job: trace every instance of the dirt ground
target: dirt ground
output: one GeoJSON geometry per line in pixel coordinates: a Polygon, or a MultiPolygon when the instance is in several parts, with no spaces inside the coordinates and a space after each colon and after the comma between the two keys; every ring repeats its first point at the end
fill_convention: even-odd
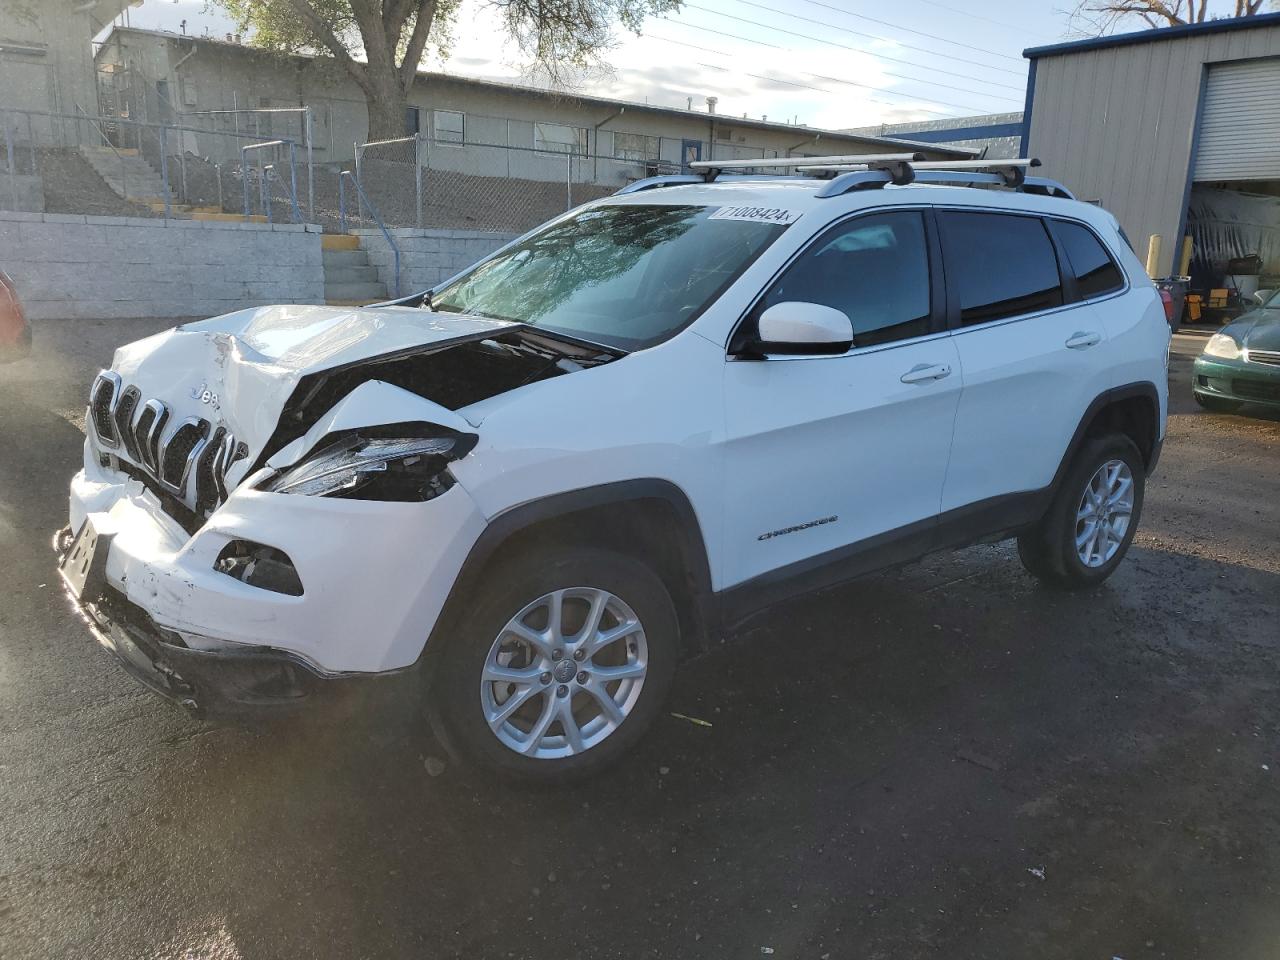
{"type": "Polygon", "coordinates": [[[85,387],[113,346],[161,324],[63,322],[37,327],[34,358],[0,371],[0,957],[19,958],[644,958],[1114,958],[1268,958],[1280,956],[1280,418],[1202,413],[1189,400],[1189,363],[1204,337],[1176,338],[1169,435],[1133,551],[1115,576],[1097,592],[1067,596],[1042,590],[1021,570],[1010,544],[969,548],[789,605],[680,671],[669,710],[711,722],[709,728],[665,715],[643,745],[607,778],[561,791],[492,785],[448,764],[408,711],[388,704],[357,723],[313,721],[256,729],[198,723],[140,689],[92,643],[57,588],[48,538],[65,520],[66,483],[79,458],[85,387]]]}

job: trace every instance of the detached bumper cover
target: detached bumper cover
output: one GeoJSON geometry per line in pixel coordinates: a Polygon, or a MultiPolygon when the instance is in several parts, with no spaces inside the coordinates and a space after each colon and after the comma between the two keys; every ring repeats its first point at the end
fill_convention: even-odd
{"type": "Polygon", "coordinates": [[[100,644],[111,652],[129,674],[155,693],[201,717],[219,717],[288,712],[316,699],[341,695],[379,679],[404,676],[403,671],[374,675],[324,674],[294,654],[266,647],[240,646],[232,649],[200,650],[189,648],[179,635],[158,626],[143,610],[109,587],[98,600],[75,603],[100,644]]]}

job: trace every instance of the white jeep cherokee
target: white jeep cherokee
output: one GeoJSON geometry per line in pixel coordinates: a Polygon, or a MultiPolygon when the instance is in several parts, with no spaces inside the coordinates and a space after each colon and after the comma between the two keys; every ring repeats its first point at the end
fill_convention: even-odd
{"type": "Polygon", "coordinates": [[[357,680],[404,675],[450,747],[486,765],[532,777],[591,771],[629,748],[658,713],[678,660],[748,615],[786,599],[938,550],[1016,536],[1023,565],[1039,579],[1065,587],[1092,587],[1112,574],[1130,546],[1165,430],[1168,328],[1160,298],[1108,212],[1076,201],[1052,182],[1026,180],[1016,192],[939,184],[983,180],[980,174],[890,174],[874,169],[827,178],[661,178],[566,213],[426,294],[377,308],[274,305],[188,324],[121,348],[91,388],[83,469],[73,479],[61,572],[99,639],[147,686],[201,714],[287,707],[357,680]]]}

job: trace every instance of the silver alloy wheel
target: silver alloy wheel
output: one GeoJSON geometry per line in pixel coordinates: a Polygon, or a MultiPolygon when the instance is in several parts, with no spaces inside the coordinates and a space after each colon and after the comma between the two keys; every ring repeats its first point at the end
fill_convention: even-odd
{"type": "Polygon", "coordinates": [[[1078,506],[1075,529],[1075,543],[1078,556],[1087,568],[1101,567],[1113,558],[1123,542],[1131,521],[1134,503],[1134,478],[1128,465],[1122,460],[1114,459],[1106,462],[1097,470],[1087,485],[1078,506]]]}
{"type": "Polygon", "coordinates": [[[498,634],[486,656],[480,686],[481,707],[490,730],[508,749],[532,758],[551,759],[575,756],[599,744],[620,727],[638,702],[648,666],[648,647],[643,627],[633,610],[617,596],[596,587],[573,587],[554,591],[537,599],[516,614],[498,634]]]}

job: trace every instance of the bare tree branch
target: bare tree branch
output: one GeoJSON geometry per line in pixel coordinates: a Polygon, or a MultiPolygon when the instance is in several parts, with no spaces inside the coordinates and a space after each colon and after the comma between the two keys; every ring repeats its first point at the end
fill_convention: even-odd
{"type": "MultiPolygon", "coordinates": [[[[1157,28],[1204,22],[1209,19],[1208,0],[1183,0],[1094,0],[1081,0],[1072,12],[1071,19],[1074,32],[1101,35],[1133,18],[1138,18],[1150,27],[1157,28]],[[1077,26],[1077,23],[1087,25],[1087,29],[1077,26]]],[[[1256,16],[1262,7],[1264,0],[1234,0],[1234,17],[1256,16]]]]}

